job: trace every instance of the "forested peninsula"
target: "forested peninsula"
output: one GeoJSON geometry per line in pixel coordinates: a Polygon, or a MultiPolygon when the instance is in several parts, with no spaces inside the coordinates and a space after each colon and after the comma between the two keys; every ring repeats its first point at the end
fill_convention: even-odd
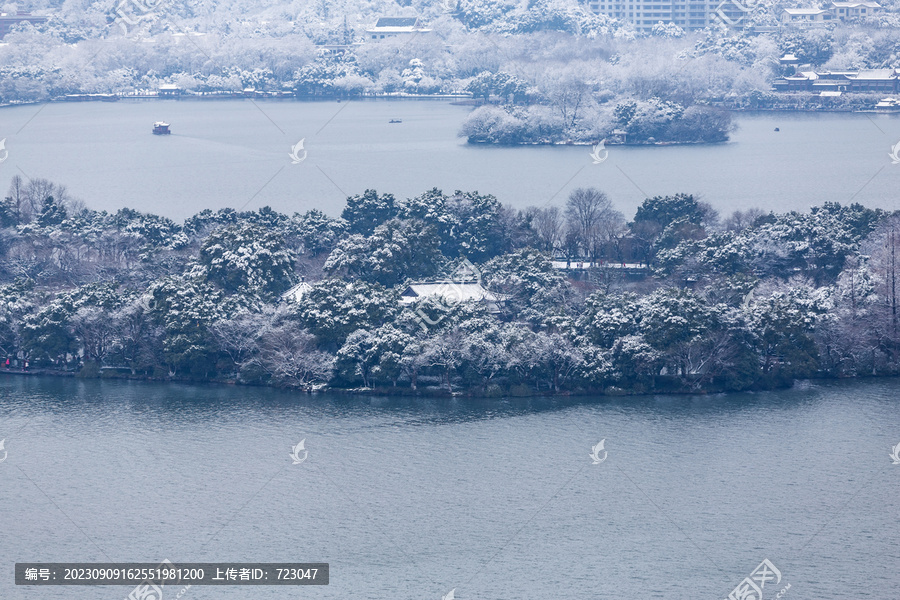
{"type": "Polygon", "coordinates": [[[164,380],[229,382],[303,389],[353,389],[398,394],[463,394],[479,396],[596,393],[615,394],[763,389],[789,384],[797,378],[896,375],[900,370],[897,287],[900,214],[826,201],[808,212],[768,213],[752,209],[721,217],[711,205],[684,194],[647,198],[629,221],[600,189],[576,189],[563,206],[514,210],[487,193],[431,190],[404,201],[373,190],[349,198],[339,219],[317,210],[287,216],[266,208],[253,211],[204,210],[182,223],[124,208],[113,214],[90,210],[54,182],[14,177],[0,210],[0,373],[43,372],[89,377],[131,377],[164,380]]]}

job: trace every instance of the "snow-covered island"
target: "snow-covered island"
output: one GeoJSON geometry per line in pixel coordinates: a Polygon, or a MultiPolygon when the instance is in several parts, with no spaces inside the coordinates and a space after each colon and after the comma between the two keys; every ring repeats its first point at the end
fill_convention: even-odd
{"type": "Polygon", "coordinates": [[[590,123],[574,110],[565,117],[547,106],[535,105],[525,107],[507,106],[503,107],[487,106],[481,107],[472,112],[463,124],[460,133],[472,143],[521,144],[590,144],[602,139],[611,144],[658,144],[715,143],[728,141],[730,132],[735,129],[730,112],[708,106],[696,105],[686,108],[676,103],[653,98],[645,102],[625,102],[598,110],[590,123]]]}
{"type": "Polygon", "coordinates": [[[797,378],[896,375],[900,370],[900,322],[897,287],[900,214],[825,202],[807,213],[775,214],[749,209],[721,218],[711,206],[684,194],[646,199],[629,222],[599,189],[575,189],[564,206],[513,210],[487,194],[432,190],[404,201],[372,190],[349,198],[339,219],[315,210],[286,216],[265,207],[257,211],[205,210],[181,223],[126,208],[112,214],[87,209],[57,183],[15,176],[0,211],[0,373],[52,373],[91,377],[126,377],[271,385],[308,390],[327,388],[415,394],[525,395],[540,394],[686,392],[759,389],[788,384],[797,378]]]}

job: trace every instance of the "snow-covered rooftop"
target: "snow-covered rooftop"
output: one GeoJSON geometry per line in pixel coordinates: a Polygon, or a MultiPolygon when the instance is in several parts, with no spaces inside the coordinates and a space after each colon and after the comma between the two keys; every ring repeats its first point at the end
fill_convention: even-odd
{"type": "Polygon", "coordinates": [[[476,282],[438,281],[440,282],[424,282],[412,283],[401,293],[400,304],[409,304],[420,298],[429,297],[439,298],[449,303],[465,301],[474,301],[497,302],[499,298],[476,282]]]}
{"type": "Polygon", "coordinates": [[[817,15],[826,13],[827,11],[823,9],[803,8],[787,8],[783,10],[790,15],[817,15]]]}
{"type": "Polygon", "coordinates": [[[301,281],[283,294],[282,295],[282,300],[289,301],[299,302],[308,291],[312,289],[312,286],[304,281],[301,281]]]}
{"type": "Polygon", "coordinates": [[[594,262],[583,260],[573,260],[569,261],[563,260],[552,260],[552,268],[564,270],[586,270],[594,268],[602,268],[628,270],[644,270],[648,268],[644,263],[631,263],[609,260],[594,262]]]}
{"type": "Polygon", "coordinates": [[[882,69],[868,69],[860,70],[854,79],[890,79],[896,77],[895,69],[890,68],[886,68],[882,69]]]}
{"type": "Polygon", "coordinates": [[[382,17],[377,20],[375,27],[415,27],[418,23],[418,18],[412,17],[382,17]]]}
{"type": "Polygon", "coordinates": [[[398,33],[427,32],[431,30],[424,27],[418,18],[413,17],[409,18],[401,17],[382,17],[378,19],[373,27],[369,27],[366,31],[370,33],[398,33]]]}
{"type": "Polygon", "coordinates": [[[845,2],[839,1],[837,2],[832,2],[831,6],[835,8],[856,8],[860,7],[871,8],[880,8],[880,6],[877,2],[871,1],[849,2],[845,2]]]}

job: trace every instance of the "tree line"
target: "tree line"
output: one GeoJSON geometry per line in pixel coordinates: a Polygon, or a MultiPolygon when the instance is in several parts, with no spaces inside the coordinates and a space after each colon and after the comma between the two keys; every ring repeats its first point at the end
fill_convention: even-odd
{"type": "Polygon", "coordinates": [[[630,393],[760,389],[789,383],[796,378],[895,375],[900,371],[900,340],[897,287],[900,214],[828,202],[805,213],[767,213],[751,209],[721,217],[712,206],[686,194],[647,198],[629,221],[600,189],[576,189],[562,206],[514,210],[487,193],[433,190],[405,200],[371,190],[349,197],[339,219],[316,210],[288,215],[265,208],[256,211],[204,210],[182,223],[127,208],[113,213],[92,211],[70,197],[62,185],[16,177],[0,206],[0,359],[11,368],[29,367],[93,377],[106,376],[225,381],[296,388],[387,388],[391,393],[458,392],[479,395],[563,393],[630,393]],[[402,305],[400,295],[411,281],[441,280],[465,259],[471,276],[499,299],[499,303],[463,302],[426,297],[402,305]],[[642,274],[606,267],[621,261],[642,264],[642,274]],[[284,293],[300,282],[299,299],[283,298],[284,293]],[[574,261],[590,262],[591,268],[575,269],[574,261]]]}
{"type": "MultiPolygon", "coordinates": [[[[688,33],[675,26],[657,26],[650,34],[639,34],[626,22],[591,12],[577,0],[461,0],[457,2],[422,1],[406,6],[384,1],[300,2],[288,6],[219,2],[203,5],[167,3],[123,34],[108,3],[77,4],[34,0],[26,4],[32,11],[52,13],[46,24],[18,24],[0,46],[0,103],[39,102],[72,94],[155,92],[161,84],[175,84],[188,94],[231,93],[247,89],[303,97],[359,97],[375,94],[423,94],[471,92],[475,97],[508,103],[503,114],[485,110],[473,126],[493,117],[503,138],[513,128],[522,139],[561,136],[574,139],[591,139],[596,128],[613,122],[612,107],[634,101],[652,124],[652,114],[678,105],[685,115],[676,117],[682,136],[693,132],[691,124],[704,122],[688,111],[716,104],[754,108],[784,104],[771,89],[771,80],[787,72],[778,62],[787,53],[816,68],[839,70],[895,67],[900,34],[900,18],[892,1],[876,16],[822,28],[777,27],[773,32],[751,35],[719,25],[688,33]],[[365,31],[380,16],[420,16],[432,31],[403,39],[368,40],[365,31]]],[[[783,2],[757,2],[748,25],[776,25],[783,2]]],[[[823,100],[799,95],[791,100],[807,108],[823,100]]],[[[828,100],[833,105],[849,100],[828,100]]]]}

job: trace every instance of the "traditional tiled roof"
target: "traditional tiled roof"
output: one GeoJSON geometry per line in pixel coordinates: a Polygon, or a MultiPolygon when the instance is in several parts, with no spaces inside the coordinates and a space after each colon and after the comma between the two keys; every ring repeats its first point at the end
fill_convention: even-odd
{"type": "Polygon", "coordinates": [[[861,70],[854,76],[849,77],[858,80],[885,80],[895,78],[896,74],[895,70],[891,68],[886,68],[882,69],[873,69],[861,70]]]}
{"type": "Polygon", "coordinates": [[[378,28],[389,28],[412,27],[416,27],[418,23],[418,18],[414,17],[382,17],[377,20],[375,27],[378,28]]]}
{"type": "Polygon", "coordinates": [[[475,301],[496,302],[500,299],[493,293],[485,289],[478,282],[437,281],[439,282],[419,282],[411,284],[402,292],[400,302],[404,304],[411,303],[420,298],[427,297],[436,297],[448,302],[456,302],[473,300],[475,301]]]}
{"type": "Polygon", "coordinates": [[[282,299],[286,301],[290,300],[295,302],[299,302],[305,294],[312,289],[312,286],[304,281],[301,281],[283,294],[282,295],[282,299]]]}

